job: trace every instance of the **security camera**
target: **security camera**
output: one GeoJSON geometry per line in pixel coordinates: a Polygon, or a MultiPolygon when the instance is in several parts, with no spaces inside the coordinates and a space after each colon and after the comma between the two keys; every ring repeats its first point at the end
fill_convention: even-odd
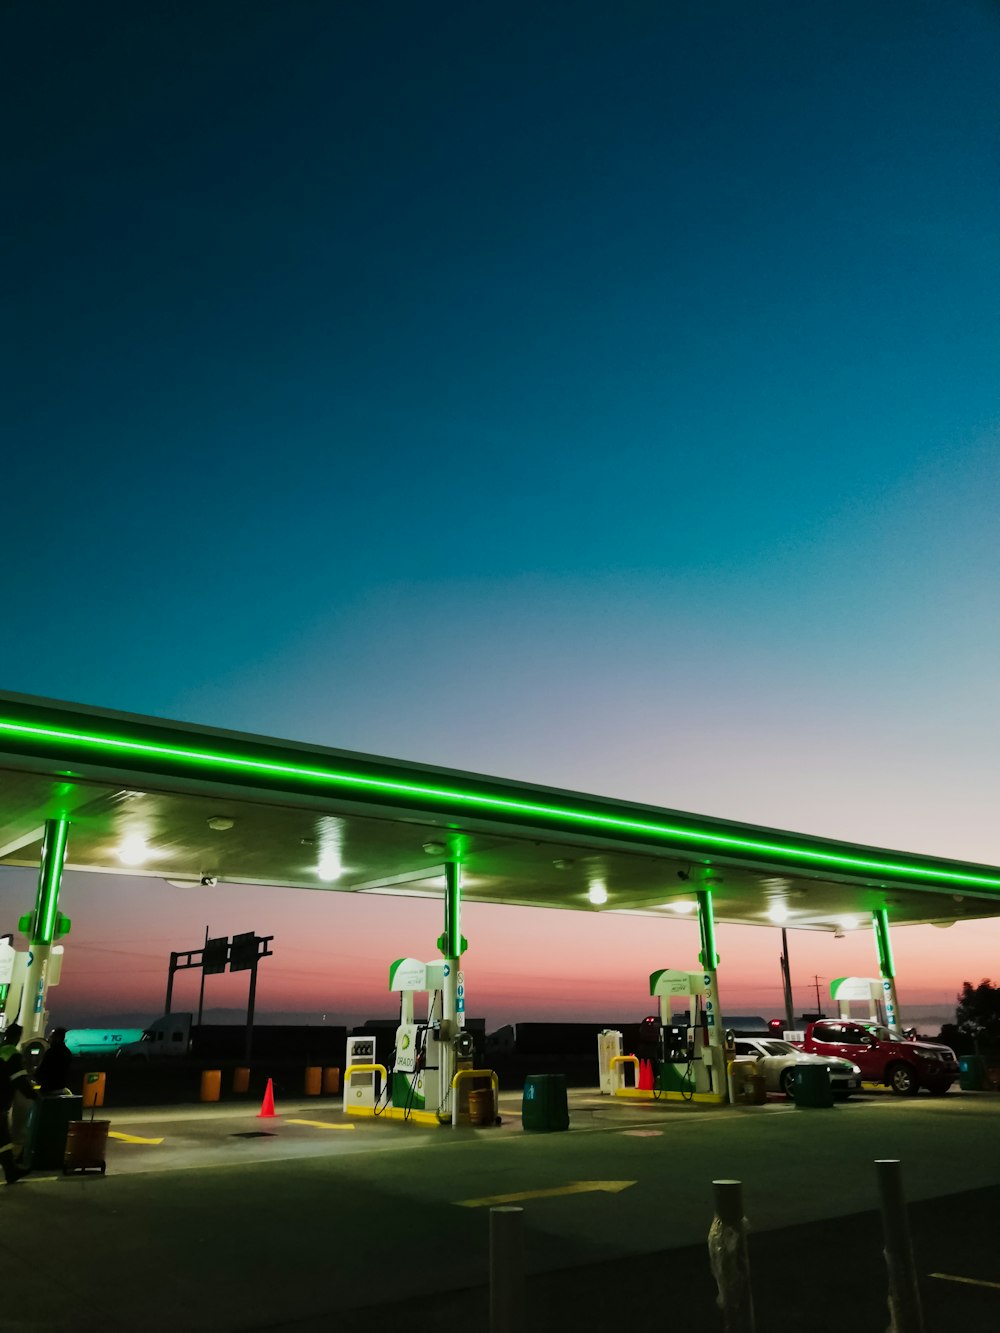
{"type": "Polygon", "coordinates": [[[202,886],[209,887],[214,887],[218,882],[218,877],[213,875],[205,875],[201,877],[200,882],[202,886]]]}

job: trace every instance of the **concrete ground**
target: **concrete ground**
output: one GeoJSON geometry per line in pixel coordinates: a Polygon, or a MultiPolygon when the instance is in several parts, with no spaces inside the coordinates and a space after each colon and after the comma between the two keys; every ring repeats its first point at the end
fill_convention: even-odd
{"type": "Polygon", "coordinates": [[[887,1320],[874,1159],[902,1158],[929,1333],[957,1320],[976,1330],[1000,1328],[1000,1267],[992,1231],[1000,1203],[1000,1097],[954,1091],[944,1098],[863,1095],[828,1110],[799,1109],[778,1098],[759,1108],[702,1109],[678,1104],[617,1102],[583,1090],[572,1094],[569,1133],[529,1134],[520,1129],[520,1094],[503,1096],[501,1127],[438,1129],[344,1118],[335,1099],[279,1100],[277,1120],[260,1120],[256,1104],[113,1110],[107,1177],[36,1174],[0,1193],[0,1236],[17,1281],[7,1285],[0,1327],[10,1331],[259,1330],[368,1330],[375,1319],[488,1329],[486,1284],[490,1201],[516,1201],[524,1210],[529,1301],[524,1333],[573,1323],[581,1329],[645,1319],[722,1329],[704,1243],[712,1215],[712,1179],[743,1180],[759,1329],[805,1317],[812,1332],[883,1333],[887,1320]]]}

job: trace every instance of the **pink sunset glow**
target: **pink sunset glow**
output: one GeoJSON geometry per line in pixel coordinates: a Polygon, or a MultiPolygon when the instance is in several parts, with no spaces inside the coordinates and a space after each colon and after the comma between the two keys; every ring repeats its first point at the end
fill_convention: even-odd
{"type": "MultiPolygon", "coordinates": [[[[332,1023],[393,1015],[396,1005],[387,988],[388,964],[401,955],[435,958],[442,908],[438,901],[218,885],[212,890],[177,890],[158,881],[69,872],[65,880],[62,904],[75,923],[67,945],[62,984],[49,995],[53,1021],[96,1022],[104,1015],[135,1014],[151,1018],[162,1011],[169,951],[200,946],[207,923],[214,935],[252,930],[274,936],[274,956],[261,965],[257,996],[258,1016],[289,1015],[301,1021],[332,1023]]],[[[697,969],[698,937],[695,922],[470,904],[465,905],[462,925],[471,945],[464,961],[470,1016],[485,1018],[489,1030],[508,1022],[536,1020],[628,1021],[649,1012],[648,973],[662,966],[697,969]]],[[[961,922],[949,928],[909,927],[896,929],[893,939],[904,1019],[930,1028],[950,1019],[961,982],[995,974],[1000,921],[961,922]]],[[[780,932],[775,928],[719,925],[720,990],[727,1013],[779,1015],[783,1012],[779,967],[780,932]]],[[[820,932],[788,932],[796,1011],[815,1008],[814,976],[829,1012],[829,980],[842,975],[874,975],[877,971],[871,928],[864,922],[842,939],[820,932]]],[[[210,976],[206,982],[205,1009],[244,1009],[247,975],[210,976]]],[[[197,1009],[198,972],[177,975],[173,1008],[197,1009]]],[[[14,871],[25,905],[30,900],[31,874],[14,871]]]]}

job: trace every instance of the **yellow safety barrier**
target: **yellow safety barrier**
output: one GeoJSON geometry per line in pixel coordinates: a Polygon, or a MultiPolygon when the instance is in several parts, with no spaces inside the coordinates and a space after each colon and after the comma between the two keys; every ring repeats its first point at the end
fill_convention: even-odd
{"type": "MultiPolygon", "coordinates": [[[[640,1063],[638,1057],[634,1055],[617,1055],[612,1057],[610,1064],[612,1074],[614,1074],[616,1067],[626,1063],[632,1063],[634,1070],[635,1088],[638,1088],[640,1063]]],[[[614,1090],[617,1092],[624,1089],[624,1085],[620,1085],[614,1090]]]]}
{"type": "Polygon", "coordinates": [[[345,1113],[352,1114],[362,1114],[366,1113],[373,1114],[370,1108],[361,1107],[355,1108],[348,1104],[352,1074],[364,1073],[380,1073],[384,1089],[388,1082],[388,1075],[385,1065],[374,1063],[371,1064],[358,1064],[346,1066],[344,1077],[344,1095],[343,1108],[345,1113]]]}
{"type": "Polygon", "coordinates": [[[436,1113],[414,1109],[410,1110],[387,1105],[377,1113],[374,1107],[352,1106],[348,1104],[351,1075],[358,1073],[380,1073],[384,1084],[388,1084],[388,1074],[385,1066],[380,1064],[357,1064],[346,1067],[344,1074],[344,1113],[364,1117],[406,1121],[426,1125],[437,1125],[448,1122],[436,1113]]]}
{"type": "Polygon", "coordinates": [[[451,1082],[452,1098],[452,1111],[451,1122],[453,1127],[458,1125],[458,1103],[459,1099],[457,1094],[460,1082],[464,1079],[475,1077],[490,1077],[494,1108],[494,1120],[499,1111],[499,1082],[495,1071],[488,1069],[463,1069],[456,1072],[451,1082]]]}

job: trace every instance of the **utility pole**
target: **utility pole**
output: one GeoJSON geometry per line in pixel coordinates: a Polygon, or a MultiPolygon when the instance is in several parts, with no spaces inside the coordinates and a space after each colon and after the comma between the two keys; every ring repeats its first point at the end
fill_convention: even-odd
{"type": "Polygon", "coordinates": [[[795,1028],[793,995],[792,991],[788,953],[787,933],[786,928],[782,926],[781,930],[782,942],[782,953],[780,958],[787,1026],[787,1030],[791,1031],[795,1028]]]}
{"type": "MultiPolygon", "coordinates": [[[[205,985],[205,976],[204,967],[202,967],[200,984],[198,1014],[197,1022],[198,1026],[202,1026],[204,993],[205,985]]],[[[209,939],[209,928],[206,924],[205,933],[205,946],[207,947],[209,939]]]]}

